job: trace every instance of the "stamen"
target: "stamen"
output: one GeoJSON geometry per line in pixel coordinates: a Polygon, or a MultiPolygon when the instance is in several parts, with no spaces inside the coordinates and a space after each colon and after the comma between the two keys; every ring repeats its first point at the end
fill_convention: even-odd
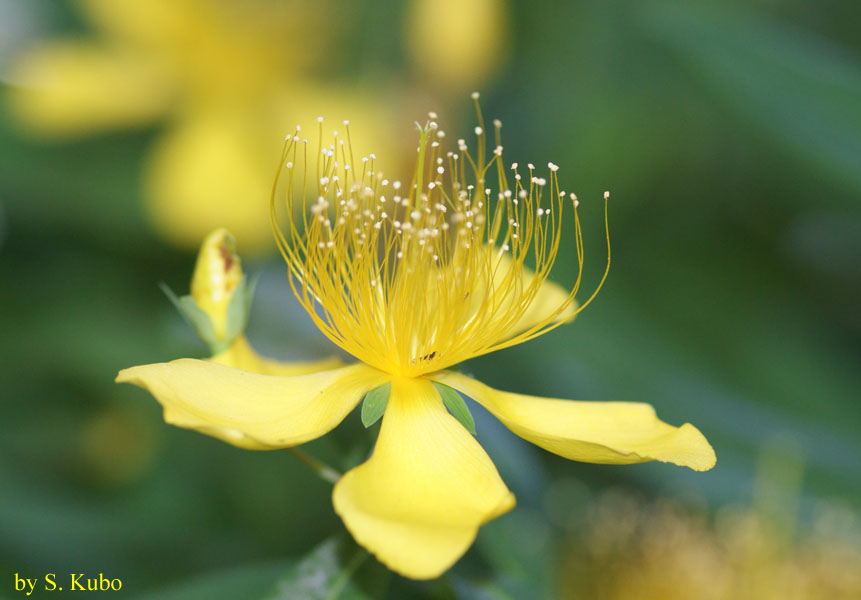
{"type": "Polygon", "coordinates": [[[373,154],[353,159],[348,119],[343,140],[335,130],[330,146],[322,142],[322,117],[318,117],[320,139],[316,153],[307,151],[308,140],[299,138],[300,127],[286,137],[270,208],[276,240],[287,264],[294,293],[319,328],[337,345],[367,363],[394,374],[413,376],[442,369],[472,357],[526,341],[555,328],[588,305],[603,284],[609,268],[608,191],[604,195],[608,260],[604,275],[594,293],[575,310],[571,308],[580,285],[584,260],[577,196],[561,191],[558,179],[559,166],[549,161],[544,174],[528,163],[528,185],[518,172],[518,163],[510,163],[515,185],[509,187],[508,171],[502,163],[501,121],[493,119],[494,143],[492,154],[486,157],[485,127],[475,92],[477,149],[471,154],[463,137],[456,140],[457,153],[444,147],[446,139],[434,111],[419,132],[416,166],[407,184],[384,177],[373,154]],[[530,306],[534,306],[559,251],[561,238],[573,231],[579,275],[567,297],[525,328],[520,324],[530,306]],[[278,219],[278,210],[286,212],[283,227],[278,219]],[[573,219],[565,218],[573,205],[573,219]]]}

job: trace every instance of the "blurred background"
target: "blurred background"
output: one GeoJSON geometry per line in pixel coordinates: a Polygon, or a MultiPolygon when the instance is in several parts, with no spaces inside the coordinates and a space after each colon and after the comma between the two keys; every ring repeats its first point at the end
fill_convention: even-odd
{"type": "MultiPolygon", "coordinates": [[[[477,543],[449,574],[435,582],[410,583],[368,562],[348,592],[357,598],[857,598],[861,593],[861,203],[861,11],[857,2],[752,1],[300,0],[0,0],[0,597],[16,597],[12,575],[84,572],[122,578],[122,598],[317,598],[292,586],[310,567],[339,573],[339,550],[326,540],[344,531],[330,504],[330,489],[285,452],[251,453],[163,423],[159,406],[144,391],[112,383],[119,368],[207,353],[157,287],[159,280],[185,294],[201,236],[218,225],[233,230],[247,271],[263,273],[247,333],[257,348],[277,359],[323,357],[335,351],[292,299],[281,261],[273,253],[267,214],[268,194],[283,136],[297,122],[310,127],[319,113],[335,124],[349,117],[355,143],[398,171],[415,150],[414,122],[437,110],[451,138],[465,136],[474,123],[469,93],[479,88],[486,117],[501,119],[508,159],[560,164],[560,183],[580,196],[586,236],[587,284],[602,272],[601,193],[609,188],[613,267],[597,300],[572,324],[530,343],[473,361],[465,367],[495,388],[571,399],[648,401],[669,423],[693,422],[718,452],[717,468],[702,474],[659,463],[614,468],[568,462],[521,441],[473,403],[480,439],[519,501],[516,510],[481,529],[477,543]]],[[[309,445],[308,451],[342,467],[360,461],[374,441],[355,413],[331,435],[309,445]]],[[[576,272],[573,254],[561,257],[554,279],[568,284],[576,272]]]]}

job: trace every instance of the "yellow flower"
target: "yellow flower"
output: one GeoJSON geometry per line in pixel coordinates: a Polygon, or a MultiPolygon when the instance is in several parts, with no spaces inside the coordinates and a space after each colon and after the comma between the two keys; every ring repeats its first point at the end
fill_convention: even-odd
{"type": "Polygon", "coordinates": [[[202,361],[184,359],[122,370],[117,379],[148,389],[163,405],[167,422],[197,430],[245,448],[276,449],[300,444],[329,432],[366,396],[362,420],[386,408],[373,456],[338,480],[333,490],[333,506],[355,538],[394,571],[415,579],[437,577],[470,547],[480,525],[510,510],[516,502],[487,455],[467,429],[473,424],[454,389],[476,400],[518,435],[562,457],[586,462],[624,464],[658,460],[707,471],[715,464],[715,454],[701,433],[689,423],[677,428],[660,421],[650,405],[625,402],[585,402],[543,398],[495,390],[449,368],[464,360],[532,339],[572,319],[593,298],[576,307],[580,276],[569,291],[547,280],[565,231],[572,231],[581,273],[583,264],[582,241],[576,198],[560,191],[555,164],[541,177],[534,167],[503,166],[499,122],[495,122],[495,150],[487,160],[485,127],[480,112],[475,153],[460,139],[453,151],[444,151],[446,137],[434,118],[421,131],[416,168],[410,182],[389,181],[378,172],[376,156],[360,157],[351,150],[349,125],[323,142],[323,123],[319,127],[321,147],[311,151],[299,131],[287,138],[275,190],[283,190],[287,225],[278,225],[279,191],[272,195],[272,222],[297,297],[324,335],[360,362],[339,368],[292,377],[274,377],[202,361]],[[528,254],[535,269],[525,267],[528,254]]]}
{"type": "Polygon", "coordinates": [[[561,571],[559,598],[593,598],[603,600],[734,600],[745,599],[768,600],[839,600],[861,598],[861,544],[858,540],[858,521],[851,512],[820,499],[810,523],[795,523],[795,516],[788,524],[792,531],[785,531],[772,520],[773,515],[743,504],[720,507],[713,519],[665,499],[648,504],[639,502],[629,490],[610,490],[580,509],[587,515],[580,537],[565,544],[569,549],[561,571]]]}
{"type": "Polygon", "coordinates": [[[438,87],[460,93],[487,79],[505,62],[510,44],[508,26],[508,11],[505,0],[412,0],[408,16],[408,48],[414,64],[427,80],[438,87]]]}
{"type": "Polygon", "coordinates": [[[238,3],[220,0],[81,0],[76,3],[97,34],[93,39],[79,37],[45,41],[15,58],[7,75],[12,82],[6,98],[23,131],[44,139],[66,139],[99,132],[147,126],[159,120],[167,121],[163,135],[157,138],[144,165],[143,184],[147,217],[158,232],[175,244],[194,248],[202,237],[216,227],[227,226],[242,241],[245,252],[258,253],[272,249],[264,202],[272,170],[267,158],[278,151],[279,137],[272,135],[273,128],[284,130],[325,110],[360,115],[369,128],[364,141],[379,152],[387,148],[387,109],[377,101],[377,93],[353,86],[319,86],[305,74],[326,61],[326,51],[337,31],[327,17],[328,3],[312,1],[282,3],[259,0],[238,3]]]}

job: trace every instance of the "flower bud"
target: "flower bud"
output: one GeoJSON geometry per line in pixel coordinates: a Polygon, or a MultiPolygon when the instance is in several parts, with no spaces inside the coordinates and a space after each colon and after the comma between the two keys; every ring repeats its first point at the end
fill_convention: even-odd
{"type": "Polygon", "coordinates": [[[227,327],[228,307],[236,289],[244,279],[240,259],[236,252],[234,237],[225,229],[221,228],[210,233],[204,240],[200,249],[191,283],[191,295],[198,307],[210,317],[217,339],[225,339],[227,327]]]}

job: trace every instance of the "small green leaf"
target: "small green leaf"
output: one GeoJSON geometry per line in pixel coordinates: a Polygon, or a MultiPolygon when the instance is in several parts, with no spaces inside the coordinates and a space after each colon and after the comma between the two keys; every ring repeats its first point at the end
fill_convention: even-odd
{"type": "Polygon", "coordinates": [[[387,383],[367,393],[362,404],[361,417],[363,425],[367,428],[371,426],[381,418],[385,411],[390,394],[391,384],[387,383]]]}
{"type": "Polygon", "coordinates": [[[182,307],[181,312],[191,324],[201,339],[211,346],[215,346],[219,344],[219,340],[217,339],[212,321],[208,314],[199,307],[190,295],[186,295],[179,298],[182,307]]]}
{"type": "Polygon", "coordinates": [[[248,311],[249,312],[257,286],[261,276],[260,271],[252,276],[250,283],[247,284],[246,289],[246,303],[248,311]]]}
{"type": "Polygon", "coordinates": [[[468,407],[459,393],[451,387],[438,382],[433,382],[434,387],[436,388],[449,412],[472,434],[476,435],[475,423],[468,407]]]}
{"type": "Polygon", "coordinates": [[[246,325],[248,320],[249,304],[246,281],[246,277],[243,276],[233,290],[226,312],[225,340],[231,341],[237,336],[244,331],[246,325]]]}
{"type": "Polygon", "coordinates": [[[387,572],[379,569],[367,569],[367,576],[363,577],[360,568],[365,564],[369,553],[347,538],[330,538],[319,545],[299,562],[277,582],[270,593],[265,596],[265,600],[370,600],[375,597],[383,597],[388,581],[387,572]]]}
{"type": "Polygon", "coordinates": [[[216,337],[213,324],[208,314],[198,307],[193,298],[189,294],[178,298],[175,294],[167,285],[162,282],[159,286],[186,320],[195,330],[199,337],[212,348],[218,347],[222,344],[216,337]]]}
{"type": "Polygon", "coordinates": [[[250,314],[251,307],[256,287],[260,277],[259,272],[249,281],[244,275],[233,291],[233,294],[227,309],[226,318],[226,326],[225,341],[228,347],[232,341],[246,329],[250,314]]]}
{"type": "Polygon", "coordinates": [[[182,311],[180,300],[167,284],[163,282],[158,282],[159,287],[168,298],[175,306],[178,310],[182,311]]]}

